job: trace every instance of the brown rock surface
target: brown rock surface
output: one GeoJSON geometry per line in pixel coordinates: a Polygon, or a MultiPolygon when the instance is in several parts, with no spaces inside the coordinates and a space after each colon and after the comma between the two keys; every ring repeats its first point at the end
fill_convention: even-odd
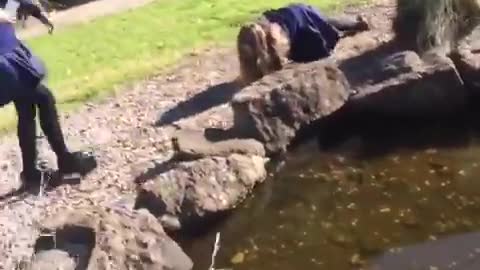
{"type": "Polygon", "coordinates": [[[406,117],[422,117],[452,115],[464,109],[466,105],[468,94],[458,73],[452,61],[445,56],[432,52],[425,55],[421,58],[414,51],[402,51],[375,59],[370,59],[366,62],[357,61],[353,65],[349,65],[348,60],[340,66],[344,71],[356,94],[348,102],[357,109],[375,113],[406,117]]]}
{"type": "Polygon", "coordinates": [[[472,33],[459,43],[459,45],[456,51],[452,53],[451,57],[455,64],[465,84],[476,98],[478,98],[480,94],[480,43],[479,39],[480,35],[480,27],[477,27],[472,33]]]}
{"type": "Polygon", "coordinates": [[[234,128],[245,137],[254,138],[264,143],[267,153],[270,154],[284,151],[300,128],[314,121],[331,114],[343,106],[349,97],[349,85],[344,75],[330,59],[304,64],[292,65],[278,72],[264,77],[246,88],[235,96],[232,101],[232,105],[234,112],[234,128]]]}
{"type": "Polygon", "coordinates": [[[225,157],[235,153],[237,154],[254,155],[264,157],[265,155],[265,150],[263,145],[259,142],[253,139],[231,139],[215,141],[208,140],[203,131],[187,130],[182,129],[173,134],[173,144],[174,150],[176,150],[179,156],[189,159],[196,159],[211,156],[220,156],[225,157]]]}
{"type": "Polygon", "coordinates": [[[151,269],[188,270],[192,268],[192,263],[177,244],[167,236],[159,222],[150,214],[144,210],[138,211],[116,211],[112,209],[103,209],[99,207],[89,207],[64,211],[48,219],[42,227],[42,231],[55,235],[56,245],[62,247],[66,246],[70,243],[91,247],[91,253],[86,270],[123,269],[151,269]],[[88,231],[92,232],[92,237],[86,237],[88,231]]]}
{"type": "MultiPolygon", "coordinates": [[[[208,157],[193,161],[181,162],[177,164],[171,169],[159,175],[154,179],[143,184],[137,200],[137,207],[144,207],[157,216],[164,220],[172,217],[177,218],[182,229],[198,221],[202,218],[206,219],[234,208],[245,198],[256,184],[261,182],[266,178],[265,159],[259,156],[248,156],[236,154],[232,154],[226,157],[208,157]]],[[[174,226],[168,227],[172,230],[179,229],[174,226]]]]}

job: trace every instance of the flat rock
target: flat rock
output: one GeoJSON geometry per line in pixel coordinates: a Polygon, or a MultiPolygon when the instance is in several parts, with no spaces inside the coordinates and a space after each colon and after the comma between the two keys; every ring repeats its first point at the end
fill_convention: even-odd
{"type": "Polygon", "coordinates": [[[266,177],[265,163],[266,159],[260,156],[249,156],[237,154],[232,154],[226,157],[208,157],[192,161],[180,162],[171,169],[161,174],[154,179],[146,182],[142,185],[137,201],[136,208],[146,208],[162,220],[174,225],[169,228],[173,230],[180,229],[187,229],[191,226],[199,226],[200,222],[234,208],[246,197],[256,184],[262,182],[266,177]],[[178,219],[179,224],[175,224],[175,218],[178,219]]]}
{"type": "Polygon", "coordinates": [[[391,115],[405,117],[434,117],[452,115],[464,110],[468,99],[468,94],[452,60],[433,51],[426,54],[421,58],[414,51],[402,51],[378,58],[376,62],[374,57],[365,62],[358,61],[350,65],[347,59],[341,66],[353,89],[357,93],[349,100],[349,104],[358,109],[383,115],[391,115]]]}
{"type": "Polygon", "coordinates": [[[34,255],[31,265],[30,264],[29,270],[76,270],[76,264],[73,258],[65,251],[54,249],[50,250],[42,251],[34,255]]]}
{"type": "Polygon", "coordinates": [[[265,150],[263,144],[253,139],[231,139],[216,141],[211,141],[206,138],[203,131],[191,130],[185,130],[181,129],[173,135],[173,145],[178,155],[187,158],[194,159],[212,156],[218,156],[225,157],[235,153],[247,155],[265,156],[265,150]]]}
{"type": "Polygon", "coordinates": [[[84,208],[61,211],[56,216],[46,219],[41,230],[56,236],[56,245],[65,246],[74,241],[77,245],[90,247],[90,258],[86,263],[85,270],[128,269],[143,269],[188,270],[192,269],[193,263],[181,249],[164,231],[158,220],[145,210],[135,211],[105,209],[98,207],[84,207],[84,208]],[[87,234],[90,230],[92,235],[87,234]]]}
{"type": "Polygon", "coordinates": [[[243,137],[254,138],[264,144],[268,155],[284,151],[300,128],[309,124],[314,121],[331,114],[343,106],[349,97],[349,85],[343,73],[331,58],[306,64],[293,64],[280,71],[267,76],[247,87],[235,95],[231,103],[234,111],[234,127],[243,137]]]}

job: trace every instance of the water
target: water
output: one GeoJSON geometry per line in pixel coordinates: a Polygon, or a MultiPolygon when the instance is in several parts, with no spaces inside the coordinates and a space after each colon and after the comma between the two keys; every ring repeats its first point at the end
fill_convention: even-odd
{"type": "MultiPolygon", "coordinates": [[[[411,129],[406,133],[396,132],[365,138],[361,136],[351,136],[343,141],[334,151],[317,151],[315,143],[304,145],[291,154],[285,167],[258,189],[256,193],[231,216],[209,234],[182,244],[185,250],[195,262],[195,269],[208,269],[216,231],[221,232],[221,247],[216,259],[216,269],[254,270],[333,269],[339,270],[366,269],[370,261],[387,250],[444,238],[451,235],[480,230],[480,143],[470,135],[459,135],[453,127],[454,132],[438,134],[432,128],[425,131],[411,129]],[[391,144],[386,142],[397,142],[399,137],[404,142],[391,144]],[[447,143],[455,140],[453,146],[447,143]],[[449,139],[442,141],[443,136],[449,139]]],[[[433,263],[461,248],[453,247],[462,244],[467,249],[466,240],[471,240],[468,247],[473,253],[480,250],[479,235],[475,238],[466,235],[465,239],[455,240],[457,244],[450,243],[443,254],[429,254],[433,263]]],[[[418,268],[399,269],[467,269],[463,268],[441,268],[425,265],[418,268]]],[[[414,259],[410,258],[402,261],[415,266],[414,259]]],[[[395,268],[386,267],[380,269],[391,270],[395,268]]],[[[427,246],[426,253],[433,249],[427,246]]],[[[452,258],[450,263],[459,263],[452,258]]]]}

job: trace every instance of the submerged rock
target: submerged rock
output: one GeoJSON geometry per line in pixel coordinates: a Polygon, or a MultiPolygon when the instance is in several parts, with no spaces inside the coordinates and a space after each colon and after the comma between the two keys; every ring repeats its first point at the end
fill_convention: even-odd
{"type": "Polygon", "coordinates": [[[263,143],[268,154],[283,152],[295,136],[298,130],[314,121],[331,114],[343,106],[349,97],[349,85],[342,71],[338,69],[335,63],[329,59],[304,64],[295,64],[277,72],[264,77],[235,95],[231,103],[234,111],[234,128],[241,137],[253,138],[263,143]]]}
{"type": "Polygon", "coordinates": [[[256,184],[262,182],[266,177],[265,158],[255,155],[249,156],[237,154],[232,154],[226,157],[214,156],[176,164],[172,169],[161,174],[153,180],[145,182],[142,186],[137,199],[136,208],[146,208],[168,224],[170,229],[174,230],[187,227],[193,224],[197,225],[200,219],[206,220],[217,215],[234,208],[246,197],[256,184]],[[174,218],[178,218],[179,224],[174,220],[174,218]]]}
{"type": "MultiPolygon", "coordinates": [[[[194,266],[188,257],[174,241],[167,236],[158,220],[146,211],[117,211],[110,209],[103,209],[99,207],[87,207],[61,212],[54,217],[47,218],[41,230],[54,236],[55,244],[52,250],[43,250],[37,251],[36,259],[43,263],[47,263],[52,258],[62,258],[57,262],[68,261],[67,255],[77,257],[78,263],[83,265],[79,269],[93,270],[120,269],[150,269],[189,270],[194,266]],[[56,250],[56,248],[68,251],[68,253],[56,250]]],[[[38,261],[34,261],[34,265],[39,265],[38,261]]]]}

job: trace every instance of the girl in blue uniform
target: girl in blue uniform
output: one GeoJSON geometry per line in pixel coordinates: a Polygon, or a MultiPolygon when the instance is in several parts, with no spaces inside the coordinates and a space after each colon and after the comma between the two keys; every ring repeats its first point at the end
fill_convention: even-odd
{"type": "MultiPolygon", "coordinates": [[[[49,89],[41,82],[46,75],[46,69],[42,61],[33,54],[15,35],[14,21],[9,18],[3,10],[0,14],[0,107],[13,102],[18,115],[18,127],[17,132],[22,155],[23,169],[21,176],[23,188],[37,187],[40,182],[41,173],[37,167],[36,130],[35,120],[38,108],[41,127],[50,145],[57,156],[59,171],[62,175],[66,174],[79,173],[83,175],[94,169],[96,165],[95,158],[91,154],[83,152],[70,152],[65,143],[59,122],[54,97],[49,89]]],[[[53,31],[53,26],[37,6],[28,0],[17,0],[20,4],[19,8],[33,16],[49,27],[49,33],[53,31]]]]}
{"type": "Polygon", "coordinates": [[[315,61],[330,55],[341,37],[355,34],[369,29],[368,25],[360,16],[355,19],[326,17],[313,7],[309,5],[296,3],[277,9],[266,10],[256,22],[245,25],[241,28],[237,38],[237,48],[239,56],[241,79],[244,84],[251,83],[267,74],[281,69],[287,61],[299,62],[308,62],[315,61]]]}

